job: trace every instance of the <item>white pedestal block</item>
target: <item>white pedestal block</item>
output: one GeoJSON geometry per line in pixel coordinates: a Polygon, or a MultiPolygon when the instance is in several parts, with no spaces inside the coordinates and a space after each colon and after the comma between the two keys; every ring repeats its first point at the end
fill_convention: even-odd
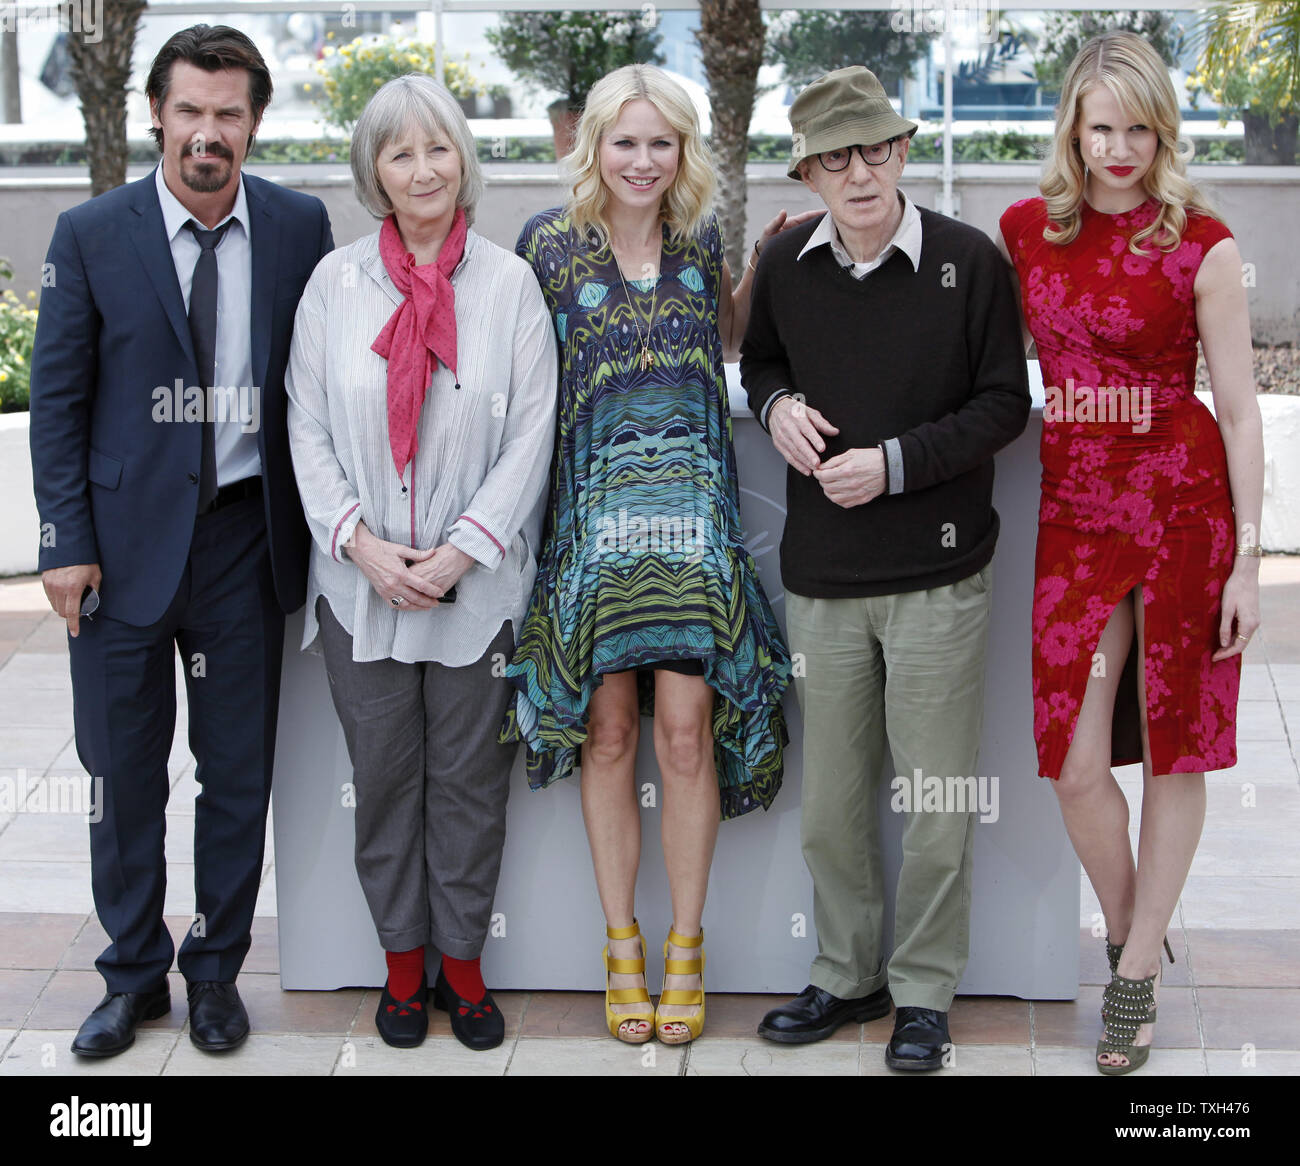
{"type": "MultiPolygon", "coordinates": [[[[995,501],[1002,525],[994,569],[994,605],[987,664],[986,713],[978,774],[997,778],[997,819],[976,825],[970,959],[960,992],[1051,999],[1074,998],[1078,983],[1079,869],[1048,782],[1037,777],[1032,727],[1029,637],[1039,473],[1040,413],[1036,409],[1026,432],[997,458],[995,501]]],[[[302,615],[288,620],[273,798],[282,986],[288,990],[383,984],[385,963],[354,871],[352,810],[344,803],[352,771],[330,699],[321,656],[298,652],[302,615]]],[[[603,926],[580,809],[577,776],[536,794],[526,787],[521,748],[510,794],[507,843],[484,962],[484,978],[494,989],[602,989],[603,926]]],[[[801,721],[792,687],[785,701],[790,734],[783,787],[771,811],[753,812],[721,827],[705,914],[709,991],[794,993],[804,986],[816,948],[811,883],[800,853],[801,721]]],[[[765,590],[783,627],[786,614],[777,553],[784,520],[784,465],[734,387],[734,426],[745,531],[765,590]]],[[[649,949],[648,980],[653,993],[662,980],[662,944],[672,918],[659,835],[661,794],[648,720],[641,735],[637,782],[656,804],[642,809],[642,857],[636,909],[649,949]]],[[[888,902],[892,902],[900,853],[902,816],[889,811],[893,762],[888,760],[879,787],[888,902]]],[[[886,952],[892,948],[892,910],[886,924],[886,952]]]]}

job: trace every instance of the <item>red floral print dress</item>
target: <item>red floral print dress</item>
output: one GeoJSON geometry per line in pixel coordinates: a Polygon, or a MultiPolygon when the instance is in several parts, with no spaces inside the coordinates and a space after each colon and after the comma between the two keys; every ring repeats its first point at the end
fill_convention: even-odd
{"type": "MultiPolygon", "coordinates": [[[[1212,216],[1190,211],[1179,248],[1169,253],[1147,243],[1148,258],[1128,251],[1130,237],[1153,221],[1159,205],[1154,198],[1125,214],[1107,215],[1084,204],[1080,234],[1066,247],[1043,239],[1047,208],[1040,197],[1015,203],[1001,217],[1002,233],[1020,281],[1024,317],[1037,345],[1047,397],[1040,450],[1042,474],[1032,619],[1034,731],[1041,775],[1059,779],[1090,674],[1117,663],[1095,657],[1100,636],[1118,600],[1139,585],[1144,603],[1146,711],[1153,773],[1163,774],[1227,769],[1236,763],[1235,728],[1241,656],[1216,663],[1221,592],[1234,563],[1235,529],[1224,446],[1215,418],[1193,394],[1198,339],[1193,284],[1204,255],[1231,232],[1212,216]]],[[[1137,704],[1136,644],[1128,658],[1117,695],[1112,740],[1112,764],[1142,761],[1137,704]]]]}

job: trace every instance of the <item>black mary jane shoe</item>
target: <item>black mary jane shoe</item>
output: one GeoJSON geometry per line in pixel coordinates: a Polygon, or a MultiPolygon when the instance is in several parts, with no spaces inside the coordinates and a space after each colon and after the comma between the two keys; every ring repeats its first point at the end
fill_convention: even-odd
{"type": "Polygon", "coordinates": [[[480,1002],[473,1003],[460,998],[451,987],[440,966],[433,993],[433,999],[436,1007],[449,1013],[453,1033],[461,1043],[472,1050],[481,1051],[499,1046],[504,1040],[505,1030],[504,1017],[489,991],[480,1002]]]}
{"type": "Polygon", "coordinates": [[[225,1052],[239,1047],[249,1035],[249,1019],[234,982],[201,981],[188,983],[187,988],[189,1012],[190,1040],[196,1047],[209,1052],[225,1052]]]}
{"type": "Polygon", "coordinates": [[[138,993],[111,993],[105,996],[82,1024],[71,1047],[74,1053],[83,1057],[109,1057],[122,1052],[133,1044],[137,1027],[141,1022],[158,1018],[170,1011],[170,988],[165,978],[157,987],[150,991],[138,993]]]}
{"type": "Polygon", "coordinates": [[[891,1069],[907,1071],[926,1071],[942,1068],[945,1054],[952,1046],[947,1023],[947,1012],[920,1007],[900,1006],[897,1010],[894,1030],[885,1052],[885,1063],[891,1069]]]}
{"type": "Polygon", "coordinates": [[[385,984],[376,1012],[376,1026],[382,1039],[391,1047],[406,1048],[418,1047],[426,1039],[428,1028],[427,1000],[428,996],[427,972],[424,972],[416,993],[405,1000],[396,1000],[385,984]]]}
{"type": "Polygon", "coordinates": [[[768,1012],[758,1027],[758,1034],[774,1042],[796,1044],[810,1043],[830,1037],[841,1025],[849,1022],[862,1023],[887,1015],[891,1006],[891,997],[887,986],[865,997],[843,999],[811,984],[791,1001],[768,1012]]]}

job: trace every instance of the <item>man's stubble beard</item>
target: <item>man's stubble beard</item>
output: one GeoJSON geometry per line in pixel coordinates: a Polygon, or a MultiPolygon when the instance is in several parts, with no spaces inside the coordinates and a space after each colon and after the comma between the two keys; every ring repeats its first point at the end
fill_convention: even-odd
{"type": "Polygon", "coordinates": [[[188,168],[185,163],[188,152],[180,158],[180,176],[183,183],[192,191],[205,194],[214,193],[224,188],[230,181],[234,170],[233,159],[217,158],[215,162],[196,162],[188,168]]]}
{"type": "MultiPolygon", "coordinates": [[[[211,155],[215,161],[196,162],[189,170],[185,164],[187,158],[193,158],[192,143],[184,148],[177,160],[177,168],[182,183],[193,192],[203,194],[214,193],[220,190],[229,182],[235,169],[232,151],[223,145],[215,147],[225,153],[211,155]],[[219,162],[225,162],[224,171],[216,167],[219,162]]],[[[165,139],[161,138],[158,143],[161,150],[165,150],[165,139]]]]}

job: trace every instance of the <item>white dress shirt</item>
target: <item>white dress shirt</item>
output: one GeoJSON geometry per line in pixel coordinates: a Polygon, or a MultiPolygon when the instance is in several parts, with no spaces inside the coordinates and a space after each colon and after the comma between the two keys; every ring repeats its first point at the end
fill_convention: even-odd
{"type": "Polygon", "coordinates": [[[919,266],[922,237],[920,214],[916,207],[901,190],[896,192],[903,211],[899,225],[890,240],[874,259],[864,262],[853,261],[845,248],[830,212],[824,215],[798,256],[798,261],[816,247],[828,244],[840,265],[850,269],[855,278],[861,279],[878,268],[898,249],[907,255],[915,271],[919,266]]]}
{"type": "MultiPolygon", "coordinates": [[[[251,320],[252,264],[248,209],[242,174],[232,212],[221,221],[234,220],[215,250],[218,268],[218,297],[214,381],[225,397],[225,410],[213,419],[218,487],[262,473],[256,428],[261,418],[260,387],[252,386],[251,320]]],[[[192,278],[202,248],[185,223],[193,220],[200,229],[205,229],[166,186],[161,162],[155,172],[156,186],[185,309],[188,315],[192,278]]]]}

